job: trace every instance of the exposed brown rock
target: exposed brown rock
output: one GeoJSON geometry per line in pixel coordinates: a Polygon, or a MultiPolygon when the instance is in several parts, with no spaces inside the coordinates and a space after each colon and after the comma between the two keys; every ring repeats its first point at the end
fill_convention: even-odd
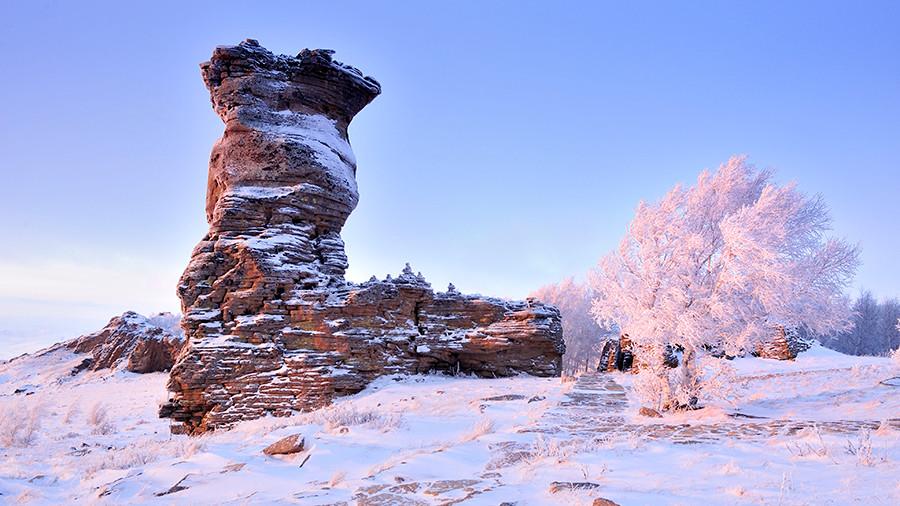
{"type": "Polygon", "coordinates": [[[639,415],[641,416],[653,418],[660,418],[663,416],[659,412],[651,408],[645,407],[641,407],[639,410],[639,415]]]}
{"type": "Polygon", "coordinates": [[[270,445],[263,450],[263,453],[267,455],[284,455],[297,453],[304,450],[305,440],[301,434],[294,434],[281,439],[270,445]]]}
{"type": "Polygon", "coordinates": [[[173,369],[168,388],[174,394],[160,415],[174,418],[173,431],[195,433],[268,414],[282,416],[327,405],[335,396],[358,392],[377,375],[437,371],[473,373],[487,378],[524,372],[544,376],[559,375],[563,347],[559,311],[532,300],[517,302],[461,294],[452,288],[437,294],[426,281],[407,266],[399,277],[353,284],[343,278],[348,263],[339,231],[358,201],[355,162],[346,132],[352,117],[380,93],[380,85],[357,70],[333,60],[331,50],[304,50],[295,57],[276,56],[249,39],[237,46],[217,47],[210,61],[200,66],[215,109],[225,124],[225,134],[214,146],[210,162],[207,200],[208,234],[197,246],[177,288],[185,315],[182,325],[190,341],[187,349],[173,369]]]}
{"type": "Polygon", "coordinates": [[[593,500],[592,506],[620,506],[619,504],[611,500],[604,498],[597,498],[593,500]]]}
{"type": "Polygon", "coordinates": [[[175,362],[175,358],[184,346],[184,340],[177,328],[173,329],[155,319],[171,322],[178,321],[176,316],[165,314],[150,319],[130,311],[112,319],[102,330],[71,340],[61,345],[77,353],[91,353],[91,359],[83,362],[73,370],[73,375],[85,369],[96,370],[116,367],[123,363],[128,371],[139,373],[161,372],[171,369],[175,362]]]}
{"type": "Polygon", "coordinates": [[[776,359],[781,360],[792,360],[796,358],[799,353],[807,350],[810,346],[809,342],[800,335],[800,330],[793,328],[786,329],[782,326],[778,326],[772,339],[760,344],[756,349],[754,354],[762,358],[776,359]]]}
{"type": "Polygon", "coordinates": [[[626,371],[631,369],[634,360],[633,349],[631,341],[626,334],[618,337],[607,339],[602,345],[598,370],[603,372],[622,371],[626,371]]]}

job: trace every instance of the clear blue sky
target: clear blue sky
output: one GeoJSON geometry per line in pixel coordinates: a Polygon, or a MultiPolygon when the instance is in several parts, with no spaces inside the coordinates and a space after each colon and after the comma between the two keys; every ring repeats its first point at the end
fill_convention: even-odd
{"type": "Polygon", "coordinates": [[[883,297],[900,295],[900,212],[900,3],[896,2],[463,2],[146,2],[58,2],[6,0],[0,4],[0,172],[0,218],[5,237],[0,254],[0,358],[94,328],[126,309],[148,312],[179,309],[174,287],[193,247],[206,231],[203,211],[208,153],[223,127],[211,108],[197,68],[216,46],[254,37],[272,51],[293,54],[303,47],[325,47],[382,82],[384,94],[358,116],[350,130],[357,157],[361,202],[344,230],[353,279],[398,272],[407,260],[440,289],[452,280],[461,290],[519,298],[537,286],[585,271],[618,241],[639,199],[655,200],[677,182],[691,182],[702,168],[713,168],[733,154],[744,153],[757,165],[775,168],[781,181],[795,180],[804,191],[822,193],[831,207],[837,233],[863,245],[858,284],[883,297]]]}

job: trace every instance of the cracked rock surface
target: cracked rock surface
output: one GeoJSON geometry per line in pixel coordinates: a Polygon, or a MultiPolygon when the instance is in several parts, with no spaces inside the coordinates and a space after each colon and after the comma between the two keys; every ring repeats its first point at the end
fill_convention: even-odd
{"type": "Polygon", "coordinates": [[[172,431],[195,434],[267,414],[282,416],[327,405],[335,396],[358,392],[379,375],[437,371],[458,372],[490,377],[527,373],[540,376],[559,376],[564,349],[559,310],[534,300],[514,301],[458,293],[452,286],[445,292],[435,292],[423,276],[406,267],[398,277],[355,284],[343,279],[348,263],[340,231],[358,201],[356,163],[346,131],[353,117],[382,91],[378,82],[354,68],[335,61],[330,50],[303,50],[295,57],[273,54],[251,39],[238,45],[217,47],[210,61],[201,65],[202,75],[211,95],[213,108],[225,124],[225,133],[214,145],[210,160],[206,208],[210,232],[198,243],[178,286],[188,344],[172,371],[168,386],[172,395],[159,414],[173,419],[172,431]]]}

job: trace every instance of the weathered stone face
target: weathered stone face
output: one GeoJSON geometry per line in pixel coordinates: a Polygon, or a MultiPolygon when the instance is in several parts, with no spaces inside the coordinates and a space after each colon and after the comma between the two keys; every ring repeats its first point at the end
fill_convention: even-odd
{"type": "Polygon", "coordinates": [[[173,399],[161,409],[161,416],[174,418],[176,432],[196,433],[268,414],[279,416],[326,405],[334,396],[358,392],[371,380],[383,374],[439,371],[472,373],[490,378],[523,372],[546,376],[559,375],[563,347],[559,311],[534,301],[516,302],[460,294],[453,289],[436,294],[427,282],[407,268],[398,278],[353,285],[343,278],[348,263],[339,231],[358,202],[355,160],[347,138],[347,127],[354,116],[381,92],[378,82],[332,59],[330,50],[304,50],[296,58],[273,55],[252,40],[235,46],[219,47],[201,69],[215,109],[226,125],[224,136],[214,146],[210,162],[207,200],[208,234],[197,246],[178,286],[189,345],[172,371],[169,384],[173,399]]]}

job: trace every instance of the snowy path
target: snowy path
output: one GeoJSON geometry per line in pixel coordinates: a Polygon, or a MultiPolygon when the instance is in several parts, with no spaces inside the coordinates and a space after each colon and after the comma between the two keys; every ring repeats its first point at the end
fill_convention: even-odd
{"type": "MultiPolygon", "coordinates": [[[[548,411],[537,426],[522,431],[596,439],[637,438],[648,440],[666,439],[679,444],[692,444],[714,442],[725,439],[764,440],[775,436],[794,435],[806,428],[832,434],[854,434],[864,430],[877,430],[882,424],[882,420],[808,420],[770,419],[733,413],[734,422],[700,423],[653,423],[651,418],[648,423],[626,423],[625,411],[629,404],[624,388],[617,383],[613,376],[601,374],[586,374],[578,378],[575,386],[557,407],[548,411]]],[[[900,417],[885,420],[892,429],[900,429],[900,417]]],[[[781,375],[771,374],[747,379],[769,379],[781,375]]],[[[803,373],[807,375],[818,373],[829,374],[836,370],[825,370],[803,373]]]]}

